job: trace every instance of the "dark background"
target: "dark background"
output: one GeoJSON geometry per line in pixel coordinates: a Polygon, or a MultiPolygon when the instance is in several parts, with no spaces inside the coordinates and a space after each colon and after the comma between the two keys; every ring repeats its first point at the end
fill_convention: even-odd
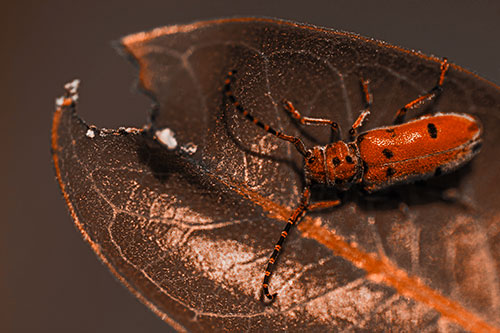
{"type": "Polygon", "coordinates": [[[63,93],[62,85],[75,77],[81,79],[79,114],[89,123],[102,127],[143,126],[151,101],[133,89],[137,71],[111,47],[111,42],[125,35],[160,26],[228,16],[265,16],[285,18],[353,32],[447,58],[500,85],[500,3],[496,1],[441,1],[437,3],[426,1],[285,1],[127,1],[86,1],[9,1],[0,8],[1,73],[0,96],[3,109],[0,115],[2,193],[0,202],[4,218],[0,224],[0,332],[164,332],[169,328],[116,281],[107,269],[102,265],[74,227],[56,183],[51,161],[49,137],[55,98],[63,93]]]}

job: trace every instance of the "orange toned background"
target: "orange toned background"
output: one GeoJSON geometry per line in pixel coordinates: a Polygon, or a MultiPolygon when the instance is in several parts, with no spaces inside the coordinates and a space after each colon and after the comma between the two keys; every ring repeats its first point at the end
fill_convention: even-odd
{"type": "Polygon", "coordinates": [[[136,73],[134,68],[112,48],[111,42],[127,34],[175,23],[188,23],[196,20],[241,15],[280,17],[354,32],[425,52],[448,57],[451,61],[473,70],[500,85],[500,47],[497,36],[500,32],[500,2],[482,1],[462,5],[460,1],[442,1],[429,7],[426,1],[384,1],[382,6],[372,1],[207,1],[199,0],[167,1],[68,1],[61,1],[11,1],[2,5],[0,12],[0,40],[1,162],[0,285],[0,332],[166,332],[168,327],[118,283],[96,257],[74,227],[55,180],[50,157],[49,136],[55,97],[62,95],[64,83],[74,78],[81,78],[79,113],[88,122],[101,127],[142,126],[150,106],[149,99],[133,90],[136,73]]]}

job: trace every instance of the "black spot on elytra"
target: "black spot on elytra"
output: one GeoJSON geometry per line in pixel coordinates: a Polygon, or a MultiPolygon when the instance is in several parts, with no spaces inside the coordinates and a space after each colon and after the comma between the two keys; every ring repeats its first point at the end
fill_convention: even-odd
{"type": "Polygon", "coordinates": [[[388,159],[392,158],[394,155],[392,151],[386,148],[386,150],[385,148],[382,152],[385,156],[388,159]]]}
{"type": "Polygon", "coordinates": [[[440,176],[442,173],[442,169],[441,167],[437,167],[435,170],[434,175],[436,176],[440,176]]]}
{"type": "Polygon", "coordinates": [[[396,172],[395,170],[389,167],[386,172],[387,177],[389,177],[393,176],[396,172]]]}
{"type": "Polygon", "coordinates": [[[472,123],[472,124],[468,126],[467,131],[473,133],[477,132],[479,129],[476,123],[472,123]]]}
{"type": "Polygon", "coordinates": [[[390,136],[393,138],[396,136],[395,131],[394,129],[386,129],[386,132],[392,135],[390,136]]]}
{"type": "Polygon", "coordinates": [[[311,164],[315,162],[316,158],[317,157],[315,157],[314,156],[310,158],[306,161],[311,164]]]}
{"type": "Polygon", "coordinates": [[[349,156],[345,156],[347,157],[345,158],[347,163],[351,164],[354,163],[352,158],[350,157],[352,156],[347,155],[349,156]]]}
{"type": "Polygon", "coordinates": [[[334,157],[332,160],[332,162],[334,166],[338,166],[340,163],[340,159],[338,157],[334,157]]]}
{"type": "Polygon", "coordinates": [[[432,123],[429,123],[427,126],[428,132],[431,138],[435,139],[436,137],[437,139],[437,130],[436,126],[432,123]]]}

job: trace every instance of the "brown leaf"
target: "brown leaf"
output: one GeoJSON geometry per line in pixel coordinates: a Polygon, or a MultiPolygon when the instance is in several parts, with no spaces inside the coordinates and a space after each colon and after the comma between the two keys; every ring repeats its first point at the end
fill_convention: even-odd
{"type": "MultiPolygon", "coordinates": [[[[477,116],[484,125],[484,150],[468,165],[452,174],[370,195],[354,190],[338,194],[343,202],[341,207],[307,215],[288,239],[270,285],[280,296],[269,306],[259,300],[263,270],[286,219],[297,204],[303,185],[301,157],[289,144],[276,139],[241,117],[225,102],[221,89],[227,71],[237,69],[234,94],[254,115],[286,133],[304,138],[308,146],[328,143],[329,131],[298,126],[281,108],[281,99],[289,99],[304,115],[329,118],[338,122],[345,133],[363,107],[359,78],[369,79],[374,104],[364,130],[389,124],[399,108],[434,86],[439,74],[439,59],[351,34],[289,22],[266,19],[230,19],[163,28],[123,38],[123,46],[139,64],[141,83],[159,104],[153,113],[149,130],[101,130],[86,125],[74,112],[74,93],[69,93],[55,113],[52,137],[53,156],[60,186],[77,226],[97,254],[136,296],[177,330],[332,330],[455,330],[489,331],[500,325],[500,288],[499,283],[500,247],[499,176],[500,162],[498,158],[500,88],[453,64],[448,74],[442,95],[429,111],[464,112],[477,116]],[[178,143],[172,150],[153,139],[154,132],[168,127],[178,143]]],[[[333,190],[315,189],[315,197],[336,195],[333,190]]]]}

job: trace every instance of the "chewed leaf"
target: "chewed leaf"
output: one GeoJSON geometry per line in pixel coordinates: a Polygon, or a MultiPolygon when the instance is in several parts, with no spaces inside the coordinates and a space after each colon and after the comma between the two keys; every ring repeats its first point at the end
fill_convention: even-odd
{"type": "Polygon", "coordinates": [[[345,134],[363,106],[360,79],[369,80],[374,105],[363,129],[390,124],[397,109],[433,87],[439,74],[439,59],[347,33],[283,21],[253,18],[221,20],[163,28],[123,38],[123,46],[139,64],[141,83],[158,104],[147,130],[135,129],[106,130],[87,125],[76,115],[77,83],[67,85],[67,95],[58,100],[52,135],[53,158],[59,183],[76,225],[99,257],[128,289],[164,320],[178,330],[203,331],[281,330],[454,331],[458,330],[491,331],[500,326],[500,225],[499,188],[500,88],[452,64],[439,99],[428,111],[469,113],[479,118],[484,126],[483,150],[470,164],[454,173],[372,195],[354,190],[336,194],[333,190],[315,189],[315,197],[339,195],[343,203],[340,207],[306,215],[290,234],[271,283],[279,297],[270,305],[260,300],[264,268],[283,225],[298,202],[303,183],[301,157],[292,146],[269,135],[239,115],[225,99],[222,90],[227,71],[237,70],[234,93],[243,105],[262,120],[285,133],[303,138],[308,146],[328,143],[329,131],[300,127],[282,108],[282,99],[290,100],[305,116],[329,118],[339,123],[345,134]]]}

